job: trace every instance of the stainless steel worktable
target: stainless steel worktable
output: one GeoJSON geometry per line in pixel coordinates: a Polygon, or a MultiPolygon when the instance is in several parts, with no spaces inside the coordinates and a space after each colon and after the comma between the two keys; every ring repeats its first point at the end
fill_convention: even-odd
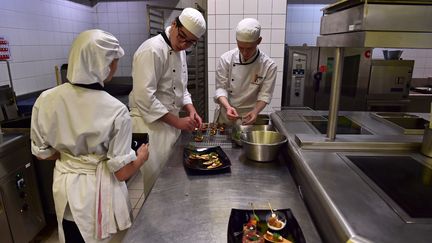
{"type": "Polygon", "coordinates": [[[254,203],[256,209],[268,209],[267,202],[271,202],[273,208],[290,208],[298,222],[308,243],[321,242],[320,238],[305,206],[299,194],[285,162],[263,163],[252,162],[246,159],[241,149],[237,148],[222,148],[230,159],[232,164],[230,173],[210,175],[187,175],[182,163],[183,155],[183,145],[187,144],[188,138],[187,134],[182,134],[175,146],[168,162],[162,171],[132,226],[128,231],[123,242],[192,242],[196,243],[227,242],[227,232],[230,213],[232,208],[250,209],[250,202],[254,203]]]}
{"type": "MultiPolygon", "coordinates": [[[[327,115],[327,111],[293,110],[284,110],[272,114],[272,122],[281,132],[289,137],[287,148],[290,155],[292,168],[291,173],[296,179],[323,240],[327,242],[373,242],[380,243],[413,242],[432,242],[432,225],[430,219],[424,218],[408,218],[406,223],[405,215],[392,202],[386,194],[381,192],[371,179],[366,178],[346,156],[408,156],[430,166],[431,160],[419,153],[423,135],[404,135],[401,130],[372,117],[372,112],[340,112],[340,114],[349,118],[368,130],[372,134],[337,134],[335,141],[326,141],[326,135],[317,133],[305,119],[297,119],[301,117],[306,118],[312,115],[327,115]],[[301,145],[297,138],[303,138],[301,145]],[[350,147],[346,144],[355,144],[350,147]]],[[[383,175],[391,173],[391,166],[386,170],[379,170],[383,175]]],[[[428,118],[429,114],[415,114],[420,117],[428,118]]],[[[402,188],[402,183],[393,188],[402,188]]],[[[416,200],[421,200],[420,194],[416,200]]],[[[427,186],[429,181],[424,181],[427,186]]],[[[390,163],[396,163],[390,159],[390,163]]]]}

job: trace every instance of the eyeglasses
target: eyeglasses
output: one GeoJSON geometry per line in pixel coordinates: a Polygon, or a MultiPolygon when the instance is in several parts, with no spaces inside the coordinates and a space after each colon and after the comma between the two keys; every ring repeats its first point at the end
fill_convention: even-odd
{"type": "Polygon", "coordinates": [[[195,46],[197,44],[197,40],[189,40],[184,32],[178,27],[177,26],[178,34],[177,32],[177,37],[179,41],[185,43],[189,46],[191,45],[195,46]]]}

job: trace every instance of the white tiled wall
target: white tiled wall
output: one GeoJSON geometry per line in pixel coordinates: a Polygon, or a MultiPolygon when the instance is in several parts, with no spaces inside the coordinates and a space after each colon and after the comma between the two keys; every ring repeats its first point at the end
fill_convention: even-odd
{"type": "MultiPolygon", "coordinates": [[[[162,6],[177,8],[194,7],[196,2],[197,3],[204,8],[203,1],[185,0],[178,1],[178,0],[154,0],[150,1],[130,1],[108,2],[99,2],[95,7],[95,19],[97,28],[109,31],[118,38],[125,51],[125,56],[120,59],[119,66],[120,67],[115,76],[131,76],[133,54],[142,43],[142,42],[148,38],[147,13],[147,5],[162,6]]],[[[173,12],[173,17],[167,16],[166,24],[170,24],[171,20],[178,15],[179,11],[173,12]]]]}
{"type": "MultiPolygon", "coordinates": [[[[18,95],[48,88],[54,86],[56,82],[54,67],[67,62],[67,56],[70,45],[74,37],[81,31],[94,27],[93,14],[92,8],[62,0],[0,0],[0,35],[9,41],[12,59],[10,64],[13,83],[16,94],[18,95]]],[[[6,65],[4,62],[0,62],[0,85],[4,85],[9,84],[6,65]]]]}
{"type": "MultiPolygon", "coordinates": [[[[309,46],[316,46],[316,38],[319,34],[320,24],[320,19],[322,15],[321,9],[327,5],[321,4],[288,4],[287,12],[286,33],[286,43],[290,46],[299,46],[306,44],[309,46]]],[[[432,77],[432,49],[404,49],[402,56],[403,59],[410,60],[415,60],[415,64],[413,74],[413,78],[423,78],[432,77]]],[[[375,48],[373,52],[373,58],[378,59],[383,59],[382,48],[375,48]]]]}
{"type": "Polygon", "coordinates": [[[322,14],[321,9],[327,5],[317,4],[288,4],[287,10],[286,37],[286,43],[290,46],[300,46],[306,44],[309,46],[316,46],[316,38],[319,34],[320,25],[320,21],[322,14]]]}
{"type": "Polygon", "coordinates": [[[271,104],[266,108],[265,112],[271,111],[271,107],[279,107],[281,103],[281,97],[284,51],[285,35],[286,13],[287,0],[207,0],[208,14],[208,79],[209,87],[208,91],[209,117],[209,121],[213,121],[215,105],[213,98],[215,90],[215,71],[218,58],[225,52],[236,47],[235,32],[235,28],[239,21],[250,16],[259,20],[262,27],[261,35],[264,39],[259,46],[260,50],[264,52],[272,58],[278,64],[278,71],[275,90],[271,104]]]}
{"type": "MultiPolygon", "coordinates": [[[[99,28],[113,33],[119,40],[125,51],[125,56],[120,61],[116,76],[131,76],[131,62],[133,54],[138,47],[147,37],[147,4],[180,8],[193,7],[197,2],[201,7],[206,8],[206,0],[167,0],[139,1],[99,2],[94,8],[64,0],[0,0],[0,37],[5,37],[10,43],[11,54],[12,58],[11,62],[12,76],[14,88],[17,95],[29,93],[46,89],[56,85],[56,81],[54,67],[67,63],[68,52],[73,39],[83,30],[94,28],[99,28]]],[[[0,85],[9,84],[6,65],[4,62],[0,62],[0,85]]]]}

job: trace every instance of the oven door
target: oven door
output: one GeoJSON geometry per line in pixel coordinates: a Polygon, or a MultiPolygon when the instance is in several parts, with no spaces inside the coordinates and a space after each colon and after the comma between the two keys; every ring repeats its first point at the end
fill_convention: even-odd
{"type": "MultiPolygon", "coordinates": [[[[371,63],[372,48],[344,48],[343,70],[340,95],[339,110],[361,111],[366,109],[366,100],[369,78],[369,74],[371,63]]],[[[322,71],[322,80],[320,81],[319,88],[316,92],[316,96],[315,109],[320,110],[328,110],[329,106],[330,94],[334,69],[334,64],[335,48],[320,48],[320,53],[318,70],[322,71]]]]}
{"type": "Polygon", "coordinates": [[[2,238],[2,242],[7,243],[13,243],[12,237],[7,219],[6,212],[5,213],[4,203],[0,192],[0,234],[2,238]]]}

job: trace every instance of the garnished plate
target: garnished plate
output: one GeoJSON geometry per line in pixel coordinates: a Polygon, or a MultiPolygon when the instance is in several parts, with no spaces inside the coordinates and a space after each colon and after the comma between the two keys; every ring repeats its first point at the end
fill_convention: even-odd
{"type": "Polygon", "coordinates": [[[228,170],[231,165],[230,159],[228,157],[219,145],[215,147],[205,148],[194,148],[196,149],[186,148],[184,149],[183,158],[183,163],[186,168],[193,171],[204,172],[224,171],[228,170]]]}

